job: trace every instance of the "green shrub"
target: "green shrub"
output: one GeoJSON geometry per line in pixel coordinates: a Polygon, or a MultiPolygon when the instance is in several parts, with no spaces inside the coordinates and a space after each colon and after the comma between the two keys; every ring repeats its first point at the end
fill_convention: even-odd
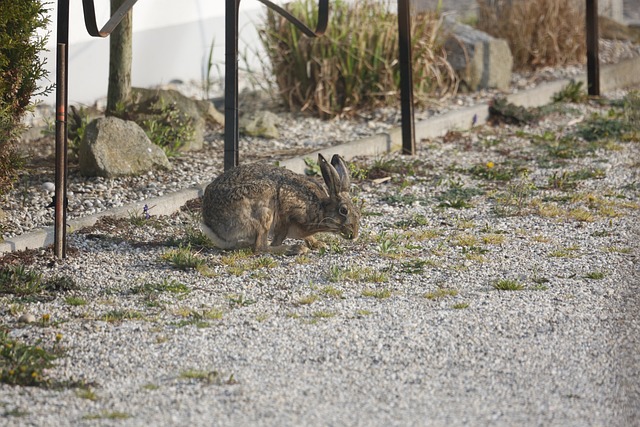
{"type": "MultiPolygon", "coordinates": [[[[352,2],[338,0],[331,3],[330,21],[326,34],[318,38],[308,38],[281,16],[269,9],[265,24],[258,32],[270,62],[271,71],[279,94],[291,110],[305,110],[324,118],[355,113],[359,110],[398,103],[400,77],[397,17],[390,6],[375,0],[352,2]]],[[[432,96],[442,96],[455,89],[456,83],[454,72],[446,60],[439,40],[440,21],[435,14],[420,14],[412,17],[412,46],[415,100],[419,103],[432,96]]],[[[290,12],[311,26],[317,21],[317,0],[296,0],[287,6],[290,12]]]]}
{"type": "Polygon", "coordinates": [[[47,36],[38,36],[37,31],[46,27],[48,22],[46,5],[37,0],[0,1],[0,194],[6,191],[14,179],[16,170],[20,165],[20,158],[16,152],[15,146],[23,128],[21,121],[24,115],[33,104],[31,100],[34,95],[41,95],[49,92],[52,87],[40,88],[37,82],[48,74],[44,67],[46,61],[37,55],[44,50],[47,36]]]}
{"type": "Polygon", "coordinates": [[[514,58],[514,68],[519,69],[535,69],[543,67],[585,62],[586,56],[585,29],[585,19],[584,10],[576,0],[534,0],[522,1],[500,0],[478,0],[479,10],[478,28],[496,37],[507,40],[514,58]]]}

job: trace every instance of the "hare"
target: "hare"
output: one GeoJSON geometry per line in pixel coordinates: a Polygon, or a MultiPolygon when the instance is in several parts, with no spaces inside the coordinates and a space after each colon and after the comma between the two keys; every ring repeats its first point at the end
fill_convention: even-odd
{"type": "Polygon", "coordinates": [[[360,213],[351,200],[349,192],[350,184],[349,171],[343,159],[337,154],[332,157],[331,164],[319,153],[318,161],[326,188],[314,180],[281,167],[258,163],[242,165],[226,171],[206,187],[202,205],[202,230],[219,249],[237,249],[251,247],[256,252],[267,252],[279,254],[302,254],[321,245],[312,235],[319,232],[332,232],[352,240],[358,237],[360,213]],[[303,239],[307,245],[283,245],[284,238],[303,239]]]}

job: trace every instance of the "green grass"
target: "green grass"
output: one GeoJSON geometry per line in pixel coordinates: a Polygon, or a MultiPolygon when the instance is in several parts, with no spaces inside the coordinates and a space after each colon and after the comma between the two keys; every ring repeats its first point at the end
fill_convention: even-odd
{"type": "Polygon", "coordinates": [[[118,322],[126,320],[139,320],[144,319],[143,314],[135,310],[121,309],[115,309],[108,312],[101,316],[100,319],[107,322],[118,322]]]}
{"type": "Polygon", "coordinates": [[[362,297],[370,297],[378,299],[384,299],[388,298],[392,295],[392,291],[389,289],[366,289],[361,292],[362,297]]]}
{"type": "Polygon", "coordinates": [[[54,366],[53,362],[62,355],[62,350],[57,345],[60,340],[56,339],[56,346],[49,349],[44,348],[39,340],[35,345],[26,344],[11,338],[7,334],[6,330],[0,329],[0,382],[11,385],[30,386],[47,386],[51,384],[46,375],[46,370],[54,366]]]}
{"type": "Polygon", "coordinates": [[[464,309],[468,308],[470,304],[465,302],[461,302],[453,305],[452,308],[457,310],[464,309]]]}
{"type": "Polygon", "coordinates": [[[87,304],[87,302],[84,298],[71,296],[66,298],[65,297],[65,302],[67,305],[74,306],[83,306],[87,304]]]}
{"type": "Polygon", "coordinates": [[[132,293],[137,294],[152,294],[166,292],[174,294],[188,294],[190,290],[187,285],[181,283],[173,279],[170,280],[165,278],[160,282],[156,282],[146,283],[132,288],[132,293]]]}
{"type": "Polygon", "coordinates": [[[502,279],[494,282],[492,285],[494,289],[504,291],[514,291],[521,290],[525,289],[524,285],[514,280],[506,279],[502,279]]]}
{"type": "Polygon", "coordinates": [[[600,280],[606,277],[606,273],[605,273],[601,271],[591,271],[593,272],[588,272],[584,277],[588,279],[595,280],[600,280]]]}
{"type": "Polygon", "coordinates": [[[162,255],[162,259],[168,262],[174,268],[181,270],[199,269],[205,264],[205,260],[195,253],[193,251],[189,244],[185,247],[181,246],[177,249],[173,249],[168,251],[162,255]]]}
{"type": "Polygon", "coordinates": [[[425,294],[424,297],[430,300],[434,300],[443,298],[448,297],[453,297],[458,295],[458,291],[456,289],[444,288],[440,288],[436,290],[425,294]]]}

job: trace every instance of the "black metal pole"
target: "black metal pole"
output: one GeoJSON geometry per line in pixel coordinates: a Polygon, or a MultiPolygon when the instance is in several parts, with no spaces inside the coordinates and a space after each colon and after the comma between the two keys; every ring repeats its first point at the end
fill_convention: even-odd
{"type": "Polygon", "coordinates": [[[414,122],[413,99],[412,57],[411,52],[411,34],[410,11],[410,0],[398,0],[398,18],[399,40],[399,53],[401,80],[401,98],[402,154],[415,155],[415,139],[414,122]]]}
{"type": "Polygon", "coordinates": [[[67,116],[68,96],[67,92],[68,74],[68,48],[69,0],[59,0],[58,5],[57,38],[56,87],[56,138],[55,161],[55,185],[54,208],[54,255],[59,258],[66,258],[66,226],[67,172],[68,168],[67,155],[67,116]]]}
{"type": "Polygon", "coordinates": [[[225,106],[224,168],[225,171],[238,165],[239,161],[239,150],[238,141],[239,137],[238,112],[238,17],[240,0],[226,0],[225,21],[225,94],[224,98],[225,106]]]}
{"type": "Polygon", "coordinates": [[[587,0],[586,5],[586,33],[587,55],[587,72],[588,94],[592,96],[600,96],[599,57],[598,38],[599,40],[598,27],[598,4],[597,0],[587,0]]]}

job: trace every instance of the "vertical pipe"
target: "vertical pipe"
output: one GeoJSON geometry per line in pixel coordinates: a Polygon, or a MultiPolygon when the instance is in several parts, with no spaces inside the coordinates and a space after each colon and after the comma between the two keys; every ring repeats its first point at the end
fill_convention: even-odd
{"type": "Polygon", "coordinates": [[[588,94],[592,96],[600,96],[599,58],[598,41],[599,37],[598,30],[598,4],[597,0],[586,0],[586,33],[587,55],[587,72],[588,94]]]}
{"type": "Polygon", "coordinates": [[[412,68],[411,45],[410,0],[398,0],[398,16],[400,71],[401,75],[401,103],[402,137],[402,154],[415,155],[415,140],[414,121],[413,98],[413,87],[412,68]]]}
{"type": "Polygon", "coordinates": [[[54,255],[60,258],[66,258],[66,229],[67,171],[68,167],[67,158],[67,114],[68,98],[67,94],[68,54],[68,32],[69,10],[69,0],[58,0],[57,46],[56,75],[56,138],[55,161],[55,185],[54,208],[54,255]]]}
{"type": "Polygon", "coordinates": [[[225,171],[238,165],[239,159],[238,138],[239,140],[238,113],[238,17],[240,0],[226,0],[225,19],[225,94],[224,98],[225,106],[224,168],[225,171]]]}

